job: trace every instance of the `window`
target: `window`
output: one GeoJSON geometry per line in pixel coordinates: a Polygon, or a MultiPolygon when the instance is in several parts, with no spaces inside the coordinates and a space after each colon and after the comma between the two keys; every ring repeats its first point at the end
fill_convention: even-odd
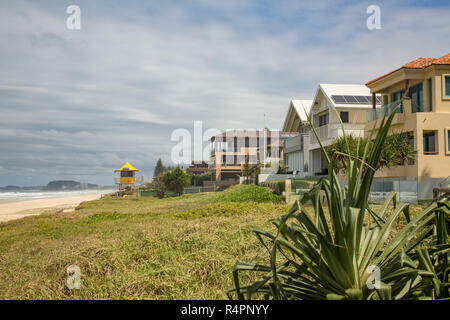
{"type": "Polygon", "coordinates": [[[446,98],[450,98],[450,75],[444,75],[443,81],[444,81],[443,87],[444,91],[444,95],[446,98]]]}
{"type": "Polygon", "coordinates": [[[436,132],[434,131],[424,131],[423,136],[423,146],[424,154],[437,154],[436,141],[436,132]]]}
{"type": "Polygon", "coordinates": [[[409,89],[410,98],[411,98],[412,109],[412,113],[419,112],[423,112],[423,87],[422,83],[420,83],[413,86],[409,89]]]}
{"type": "Polygon", "coordinates": [[[349,121],[349,112],[340,112],[340,117],[343,123],[348,123],[349,121]]]}
{"type": "Polygon", "coordinates": [[[320,116],[319,117],[319,127],[322,126],[327,125],[329,122],[329,115],[328,113],[320,116]]]}
{"type": "MultiPolygon", "coordinates": [[[[393,103],[400,101],[403,97],[405,93],[405,91],[403,88],[402,90],[395,92],[392,97],[393,103]]],[[[400,105],[400,107],[397,112],[399,113],[403,113],[403,100],[400,105]]]]}
{"type": "Polygon", "coordinates": [[[446,129],[447,146],[447,153],[450,154],[450,129],[446,129]]]}
{"type": "Polygon", "coordinates": [[[129,177],[133,177],[133,172],[131,171],[121,171],[121,177],[125,177],[123,178],[129,177]]]}
{"type": "MultiPolygon", "coordinates": [[[[414,132],[408,132],[407,135],[407,142],[412,149],[414,149],[414,132]]],[[[414,159],[408,159],[406,163],[410,165],[414,165],[415,163],[414,159]]]]}
{"type": "Polygon", "coordinates": [[[383,105],[388,105],[389,103],[389,96],[388,95],[384,95],[383,98],[383,105]]]}
{"type": "Polygon", "coordinates": [[[432,96],[433,93],[432,88],[432,78],[428,79],[428,98],[429,106],[429,110],[431,113],[433,109],[432,106],[432,101],[433,103],[432,96]]]}
{"type": "Polygon", "coordinates": [[[414,132],[409,132],[407,135],[407,140],[409,141],[407,141],[410,146],[410,147],[414,149],[414,132]]]}
{"type": "Polygon", "coordinates": [[[249,141],[249,137],[245,137],[245,147],[248,148],[250,144],[249,141]]]}

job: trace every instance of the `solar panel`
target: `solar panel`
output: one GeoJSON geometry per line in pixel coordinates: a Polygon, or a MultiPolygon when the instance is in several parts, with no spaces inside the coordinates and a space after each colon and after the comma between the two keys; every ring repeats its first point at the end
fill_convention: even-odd
{"type": "Polygon", "coordinates": [[[337,103],[346,103],[346,101],[343,96],[339,95],[333,95],[331,96],[334,102],[337,103]]]}
{"type": "Polygon", "coordinates": [[[368,102],[367,98],[364,96],[355,96],[355,100],[356,99],[358,103],[367,104],[368,102]]]}
{"type": "MultiPolygon", "coordinates": [[[[332,95],[331,97],[335,104],[371,104],[372,102],[372,96],[364,96],[336,95],[332,95]]],[[[377,104],[381,104],[381,98],[380,96],[376,96],[376,102],[377,104]]]]}
{"type": "Polygon", "coordinates": [[[344,96],[344,97],[348,104],[349,103],[357,103],[357,101],[355,97],[353,96],[344,96]]]}

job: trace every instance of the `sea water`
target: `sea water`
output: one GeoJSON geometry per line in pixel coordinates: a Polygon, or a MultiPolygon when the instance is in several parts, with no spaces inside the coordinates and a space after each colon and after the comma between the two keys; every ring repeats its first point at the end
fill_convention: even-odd
{"type": "Polygon", "coordinates": [[[116,190],[100,189],[91,189],[89,190],[73,190],[67,191],[35,190],[20,190],[14,191],[10,190],[6,191],[0,191],[0,202],[5,202],[37,199],[52,198],[68,197],[72,196],[92,194],[105,194],[110,193],[116,190]]]}

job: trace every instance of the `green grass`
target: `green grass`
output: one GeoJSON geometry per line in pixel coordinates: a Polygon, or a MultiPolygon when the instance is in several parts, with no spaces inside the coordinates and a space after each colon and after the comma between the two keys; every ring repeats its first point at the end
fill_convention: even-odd
{"type": "MultiPolygon", "coordinates": [[[[74,212],[46,214],[0,224],[0,299],[226,299],[226,292],[232,285],[231,270],[236,260],[259,262],[267,261],[267,254],[251,231],[253,226],[273,230],[269,220],[287,211],[289,206],[276,203],[279,199],[266,194],[266,189],[247,186],[239,186],[219,193],[197,194],[161,199],[149,197],[121,199],[105,199],[82,203],[74,212]],[[68,290],[65,285],[67,267],[74,264],[81,268],[81,290],[68,290]],[[258,203],[255,199],[261,199],[266,202],[258,203]]],[[[256,274],[249,273],[242,279],[246,282],[256,281],[256,274]]]]}
{"type": "Polygon", "coordinates": [[[277,195],[274,194],[267,188],[251,185],[240,185],[231,187],[217,197],[215,201],[228,202],[247,202],[270,203],[281,203],[282,199],[277,195]]]}

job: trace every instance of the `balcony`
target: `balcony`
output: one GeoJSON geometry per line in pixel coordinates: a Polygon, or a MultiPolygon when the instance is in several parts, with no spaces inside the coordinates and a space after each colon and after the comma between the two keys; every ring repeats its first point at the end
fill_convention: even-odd
{"type": "Polygon", "coordinates": [[[286,139],[283,149],[284,149],[284,153],[288,153],[292,152],[299,151],[303,150],[304,140],[304,134],[300,134],[297,136],[286,139]]]}
{"type": "Polygon", "coordinates": [[[115,177],[114,180],[115,184],[133,184],[135,183],[135,179],[132,177],[115,177]]]}
{"type": "MultiPolygon", "coordinates": [[[[368,123],[369,122],[374,121],[380,119],[381,119],[385,116],[388,116],[393,112],[394,108],[400,103],[397,101],[390,104],[382,106],[381,108],[373,109],[369,110],[366,115],[368,123]]],[[[403,105],[401,105],[397,111],[396,113],[403,113],[403,105]]]]}
{"type": "MultiPolygon", "coordinates": [[[[329,130],[330,126],[328,124],[315,128],[315,129],[319,138],[321,139],[321,141],[326,139],[329,138],[329,130]]],[[[311,129],[310,138],[310,144],[313,144],[318,143],[316,136],[312,130],[311,129]]]]}

